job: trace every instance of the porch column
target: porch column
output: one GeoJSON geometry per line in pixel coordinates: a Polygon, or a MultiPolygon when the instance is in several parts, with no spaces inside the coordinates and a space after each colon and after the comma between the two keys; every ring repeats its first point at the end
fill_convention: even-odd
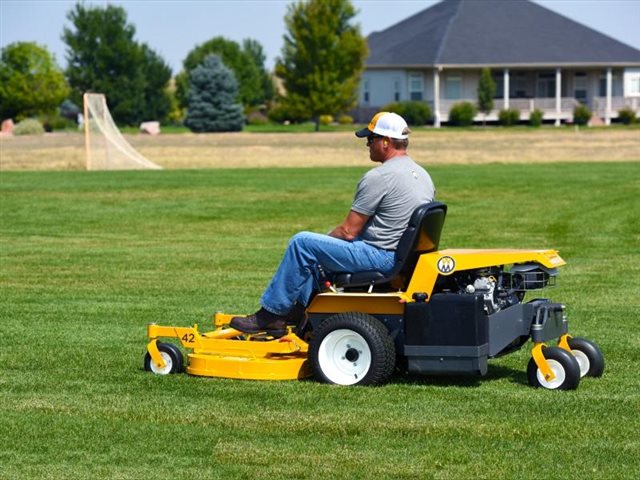
{"type": "Polygon", "coordinates": [[[509,84],[509,69],[504,69],[504,73],[503,75],[504,79],[503,98],[504,105],[503,108],[505,109],[509,109],[509,93],[510,89],[509,84]]]}
{"type": "Polygon", "coordinates": [[[556,72],[556,86],[555,84],[556,92],[556,115],[555,126],[560,126],[561,122],[560,116],[562,111],[561,94],[561,69],[557,67],[556,72]]]}
{"type": "Polygon", "coordinates": [[[612,96],[612,69],[607,67],[606,80],[606,101],[605,122],[606,126],[611,124],[611,118],[612,96]]]}
{"type": "Polygon", "coordinates": [[[438,128],[441,126],[440,103],[440,78],[439,73],[440,67],[435,67],[434,70],[433,85],[434,83],[434,97],[433,95],[434,103],[434,127],[438,128]]]}

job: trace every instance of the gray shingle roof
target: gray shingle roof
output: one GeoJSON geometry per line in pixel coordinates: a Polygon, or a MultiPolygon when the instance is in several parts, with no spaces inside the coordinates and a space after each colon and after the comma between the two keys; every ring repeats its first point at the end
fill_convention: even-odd
{"type": "Polygon", "coordinates": [[[490,66],[527,64],[562,65],[570,64],[589,65],[640,65],[640,51],[592,29],[527,0],[446,0],[422,11],[383,31],[371,33],[368,38],[370,53],[366,63],[367,67],[454,65],[486,65],[490,66]]]}

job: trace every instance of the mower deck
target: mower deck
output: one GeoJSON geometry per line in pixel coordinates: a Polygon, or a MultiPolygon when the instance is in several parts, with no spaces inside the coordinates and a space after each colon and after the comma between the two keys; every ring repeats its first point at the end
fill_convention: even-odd
{"type": "Polygon", "coordinates": [[[165,368],[166,362],[158,350],[157,339],[161,337],[179,339],[183,347],[192,350],[188,355],[188,364],[186,371],[190,375],[255,380],[292,380],[305,378],[311,375],[307,360],[308,344],[292,332],[278,339],[263,334],[247,335],[235,329],[222,327],[234,316],[217,313],[214,317],[214,323],[217,328],[211,332],[199,333],[197,324],[191,327],[159,326],[151,323],[147,328],[150,341],[147,349],[155,366],[160,369],[165,368]]]}

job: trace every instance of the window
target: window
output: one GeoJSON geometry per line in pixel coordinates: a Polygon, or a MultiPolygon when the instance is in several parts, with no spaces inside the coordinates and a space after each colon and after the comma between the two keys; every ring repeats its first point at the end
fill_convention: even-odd
{"type": "Polygon", "coordinates": [[[370,92],[369,88],[370,88],[368,79],[364,79],[363,82],[363,103],[368,104],[370,101],[370,92]]]}
{"type": "Polygon", "coordinates": [[[510,75],[510,96],[513,98],[525,98],[529,95],[527,93],[528,87],[528,78],[526,72],[515,72],[510,75]]]}
{"type": "Polygon", "coordinates": [[[394,90],[394,101],[396,102],[400,101],[400,80],[396,78],[393,82],[394,90]]]}
{"type": "Polygon", "coordinates": [[[574,97],[579,101],[583,103],[587,101],[587,77],[586,73],[582,72],[576,72],[574,75],[574,97]]]}
{"type": "MultiPolygon", "coordinates": [[[[623,96],[623,85],[620,76],[620,74],[616,72],[612,72],[611,81],[612,83],[611,88],[612,92],[612,96],[623,96]]],[[[602,72],[599,78],[598,83],[598,90],[597,95],[600,97],[606,97],[607,93],[607,72],[602,72]]],[[[625,95],[628,96],[633,96],[631,95],[625,95]]]]}
{"type": "Polygon", "coordinates": [[[555,73],[539,73],[537,80],[537,92],[536,96],[543,98],[551,98],[555,97],[556,93],[555,73]]]}
{"type": "Polygon", "coordinates": [[[503,98],[504,92],[504,71],[492,71],[492,77],[496,87],[494,94],[494,98],[503,98]]]}
{"type": "Polygon", "coordinates": [[[640,97],[640,69],[626,69],[624,73],[624,97],[640,97]]]}
{"type": "Polygon", "coordinates": [[[629,85],[628,92],[628,96],[640,96],[640,76],[635,76],[637,77],[631,78],[629,79],[628,84],[629,85]]]}
{"type": "Polygon", "coordinates": [[[445,88],[444,95],[446,99],[453,99],[453,100],[462,98],[462,80],[461,76],[447,76],[445,80],[445,88]]]}
{"type": "Polygon", "coordinates": [[[421,101],[423,98],[423,77],[422,73],[409,73],[408,79],[409,81],[409,99],[421,101]]]}

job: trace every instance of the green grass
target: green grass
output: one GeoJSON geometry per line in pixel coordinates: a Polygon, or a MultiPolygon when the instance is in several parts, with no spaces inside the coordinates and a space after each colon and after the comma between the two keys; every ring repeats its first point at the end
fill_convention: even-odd
{"type": "Polygon", "coordinates": [[[259,382],[190,377],[186,375],[154,376],[142,370],[147,322],[178,325],[207,324],[213,311],[246,312],[253,310],[291,234],[302,229],[324,232],[344,218],[363,168],[118,172],[3,172],[0,181],[0,433],[0,479],[56,478],[392,478],[508,478],[636,478],[640,466],[638,366],[640,362],[640,254],[640,163],[636,163],[454,166],[430,167],[440,198],[450,206],[441,247],[508,247],[559,248],[568,265],[563,268],[556,288],[545,293],[567,305],[572,333],[597,341],[608,363],[602,379],[585,378],[577,391],[561,392],[531,389],[525,379],[528,348],[491,362],[487,377],[399,377],[380,388],[343,388],[311,382],[259,382]]]}

